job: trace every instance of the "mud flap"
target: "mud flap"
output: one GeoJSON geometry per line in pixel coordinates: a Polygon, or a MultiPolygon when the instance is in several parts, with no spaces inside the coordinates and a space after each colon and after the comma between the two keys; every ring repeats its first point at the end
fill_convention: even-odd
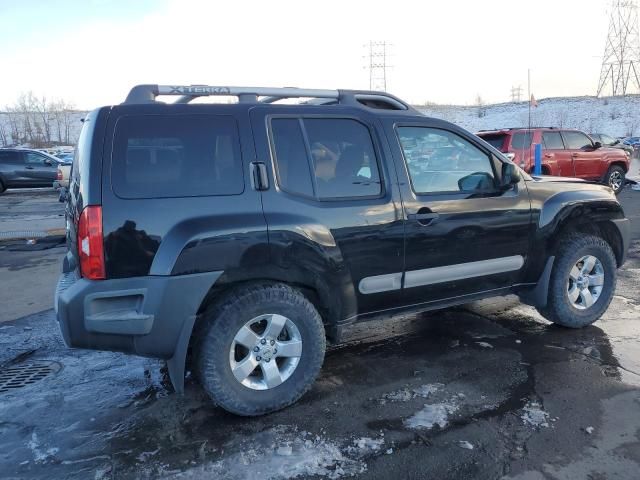
{"type": "Polygon", "coordinates": [[[543,271],[538,280],[536,286],[530,289],[518,292],[518,296],[523,303],[536,307],[542,308],[547,305],[549,284],[555,256],[550,256],[547,260],[543,271]]]}
{"type": "Polygon", "coordinates": [[[172,357],[166,361],[170,379],[176,393],[183,394],[184,390],[185,366],[187,354],[191,334],[196,318],[195,314],[187,318],[184,323],[179,337],[177,342],[175,351],[172,357]]]}

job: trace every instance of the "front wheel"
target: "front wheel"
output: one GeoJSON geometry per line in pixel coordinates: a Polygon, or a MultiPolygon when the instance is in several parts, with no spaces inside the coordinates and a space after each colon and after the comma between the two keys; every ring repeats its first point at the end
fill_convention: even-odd
{"type": "Polygon", "coordinates": [[[547,306],[538,310],[547,319],[559,325],[572,328],[580,328],[591,324],[600,318],[608,308],[614,293],[617,279],[616,260],[611,248],[605,240],[596,236],[576,233],[565,238],[559,244],[550,280],[547,306]]]}
{"type": "Polygon", "coordinates": [[[605,176],[604,183],[609,186],[613,190],[616,195],[620,193],[624,186],[626,180],[625,176],[625,172],[623,168],[619,166],[615,165],[610,167],[605,176]]]}
{"type": "Polygon", "coordinates": [[[284,284],[260,284],[240,288],[230,293],[217,305],[205,314],[204,323],[197,333],[196,372],[205,390],[217,404],[226,410],[239,415],[252,416],[269,413],[283,408],[297,401],[313,384],[323,363],[326,343],[322,320],[312,303],[307,300],[302,293],[284,284]]]}

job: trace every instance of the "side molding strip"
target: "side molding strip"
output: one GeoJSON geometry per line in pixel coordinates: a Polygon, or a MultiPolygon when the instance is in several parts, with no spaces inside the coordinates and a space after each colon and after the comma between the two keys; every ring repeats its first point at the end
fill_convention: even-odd
{"type": "Polygon", "coordinates": [[[524,258],[520,255],[511,256],[473,262],[437,267],[406,272],[405,277],[404,287],[409,288],[453,281],[519,270],[524,265],[524,258]]]}
{"type": "MultiPolygon", "coordinates": [[[[409,288],[453,281],[519,270],[524,264],[524,258],[520,255],[512,256],[466,263],[409,271],[404,274],[404,287],[409,288]]],[[[369,294],[395,290],[400,290],[402,286],[402,272],[368,277],[362,279],[359,284],[359,291],[363,294],[369,294]]]]}
{"type": "Polygon", "coordinates": [[[367,277],[362,279],[359,283],[359,289],[362,294],[369,294],[395,290],[400,290],[402,286],[402,273],[394,273],[388,274],[367,277]]]}

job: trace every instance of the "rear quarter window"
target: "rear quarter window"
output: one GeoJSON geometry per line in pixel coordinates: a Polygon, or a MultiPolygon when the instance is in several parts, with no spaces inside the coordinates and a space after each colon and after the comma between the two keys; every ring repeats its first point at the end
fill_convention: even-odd
{"type": "Polygon", "coordinates": [[[505,134],[483,134],[478,136],[488,143],[493,147],[500,151],[504,151],[504,146],[507,135],[505,134]]]}
{"type": "Polygon", "coordinates": [[[111,172],[112,187],[115,194],[122,198],[157,198],[226,195],[234,195],[242,193],[244,189],[241,155],[237,125],[233,117],[221,115],[186,115],[129,115],[121,117],[117,122],[114,136],[111,172]]]}

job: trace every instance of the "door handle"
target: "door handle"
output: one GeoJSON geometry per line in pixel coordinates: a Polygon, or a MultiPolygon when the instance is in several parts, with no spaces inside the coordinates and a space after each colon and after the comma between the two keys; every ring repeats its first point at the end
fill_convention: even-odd
{"type": "Polygon", "coordinates": [[[578,153],[574,153],[570,156],[572,156],[572,158],[576,158],[580,155],[578,153]]]}
{"type": "Polygon", "coordinates": [[[554,155],[549,153],[548,153],[544,155],[544,158],[546,158],[550,159],[554,157],[554,155]]]}
{"type": "Polygon", "coordinates": [[[26,166],[25,168],[29,170],[33,170],[35,168],[32,166],[26,166]]]}
{"type": "Polygon", "coordinates": [[[251,162],[251,183],[254,190],[259,191],[263,191],[269,189],[269,183],[267,173],[266,165],[262,162],[251,162]]]}
{"type": "Polygon", "coordinates": [[[419,212],[418,213],[408,214],[407,216],[408,220],[416,221],[422,225],[427,226],[434,222],[439,216],[439,214],[435,212],[419,212]]]}

